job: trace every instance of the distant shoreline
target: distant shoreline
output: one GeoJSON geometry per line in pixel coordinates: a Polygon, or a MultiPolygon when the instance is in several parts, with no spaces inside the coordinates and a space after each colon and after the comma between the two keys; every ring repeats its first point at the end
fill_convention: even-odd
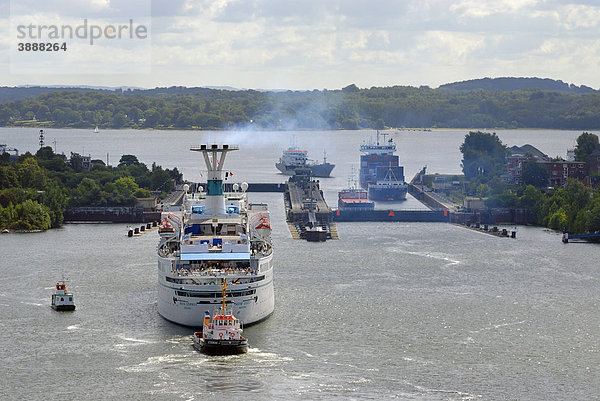
{"type": "MultiPolygon", "coordinates": [[[[501,127],[497,128],[462,127],[410,128],[391,128],[377,129],[373,128],[347,129],[339,129],[297,128],[293,129],[245,128],[232,128],[228,129],[224,128],[214,129],[186,128],[175,128],[171,127],[163,128],[141,128],[125,127],[123,128],[99,128],[98,136],[103,131],[124,131],[128,130],[143,131],[177,131],[224,132],[241,131],[264,132],[305,132],[334,131],[347,132],[394,132],[398,133],[403,132],[429,132],[452,131],[482,131],[486,132],[503,131],[542,131],[547,130],[571,132],[596,131],[600,131],[600,129],[594,129],[590,128],[584,129],[562,128],[545,127],[545,128],[536,127],[526,128],[528,127],[510,128],[501,127]]],[[[71,127],[41,126],[12,125],[8,126],[0,126],[0,128],[56,129],[65,130],[87,130],[94,131],[94,127],[83,127],[85,128],[71,127]]]]}

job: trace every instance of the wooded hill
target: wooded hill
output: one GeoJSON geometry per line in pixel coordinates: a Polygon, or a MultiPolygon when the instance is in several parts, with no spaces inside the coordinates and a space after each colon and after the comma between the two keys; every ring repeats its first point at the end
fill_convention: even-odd
{"type": "Polygon", "coordinates": [[[468,90],[473,90],[510,91],[529,89],[537,89],[549,91],[555,91],[573,93],[592,93],[597,91],[592,88],[584,85],[578,86],[573,84],[569,84],[559,80],[535,78],[524,78],[502,77],[500,78],[487,78],[477,79],[441,85],[439,89],[468,90]]]}
{"type": "MultiPolygon", "coordinates": [[[[559,90],[546,90],[535,88],[512,90],[467,89],[462,82],[437,88],[400,86],[363,89],[350,85],[340,90],[266,92],[253,90],[231,90],[177,87],[148,89],[108,90],[71,89],[55,90],[29,98],[0,103],[0,125],[11,126],[102,128],[220,129],[253,127],[259,129],[349,129],[395,127],[467,128],[544,128],[589,130],[600,129],[600,93],[586,87],[576,87],[556,80],[552,85],[544,80],[528,81],[532,85],[537,84],[555,86],[559,90]]],[[[507,87],[507,79],[495,79],[495,88],[507,87]]],[[[479,86],[490,87],[491,82],[480,79],[479,86]]],[[[511,85],[528,86],[515,78],[511,85]]]]}

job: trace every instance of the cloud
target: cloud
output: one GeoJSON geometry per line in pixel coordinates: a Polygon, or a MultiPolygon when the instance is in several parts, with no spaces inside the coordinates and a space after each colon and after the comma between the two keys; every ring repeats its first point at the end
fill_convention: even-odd
{"type": "Polygon", "coordinates": [[[492,1],[470,0],[462,0],[457,3],[450,6],[449,10],[455,13],[462,18],[483,18],[499,14],[515,14],[515,13],[529,10],[533,8],[541,2],[538,0],[500,0],[492,1]]]}
{"type": "Polygon", "coordinates": [[[85,1],[77,0],[47,0],[43,1],[33,0],[10,0],[10,14],[13,18],[18,15],[23,16],[27,16],[33,14],[43,14],[58,15],[65,18],[72,17],[80,19],[87,18],[105,18],[125,16],[134,18],[138,16],[143,17],[149,16],[151,5],[151,0],[89,0],[85,1]]]}
{"type": "MultiPolygon", "coordinates": [[[[381,85],[438,85],[443,83],[485,76],[546,76],[595,87],[600,87],[600,76],[591,70],[599,68],[600,6],[596,0],[521,0],[409,0],[405,1],[365,0],[172,0],[168,2],[152,0],[152,75],[133,77],[134,82],[114,82],[141,86],[186,85],[227,85],[236,87],[309,89],[316,88],[339,88],[353,82],[362,87],[381,85]],[[586,62],[586,66],[578,65],[578,58],[586,62]]],[[[106,18],[115,10],[129,10],[144,0],[91,0],[86,2],[71,0],[12,0],[30,8],[29,15],[39,12],[57,12],[62,19],[91,15],[106,18]]],[[[112,61],[127,64],[127,53],[121,53],[112,61]]],[[[57,77],[56,80],[69,80],[71,76],[57,77]]],[[[110,58],[110,52],[97,55],[110,58]]],[[[98,80],[106,80],[101,76],[94,76],[98,80]]]]}
{"type": "MultiPolygon", "coordinates": [[[[560,17],[560,26],[567,30],[578,30],[580,29],[587,30],[598,27],[600,23],[600,8],[597,6],[585,5],[582,4],[578,5],[569,5],[561,7],[560,17]]],[[[598,30],[594,33],[598,34],[598,30]]]]}

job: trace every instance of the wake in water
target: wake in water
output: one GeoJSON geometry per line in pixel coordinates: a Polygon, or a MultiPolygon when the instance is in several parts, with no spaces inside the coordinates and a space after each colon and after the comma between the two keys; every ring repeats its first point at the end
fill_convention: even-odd
{"type": "Polygon", "coordinates": [[[396,247],[389,247],[386,251],[390,252],[416,256],[424,258],[428,258],[432,259],[439,260],[446,263],[439,267],[443,269],[445,268],[454,266],[462,263],[460,260],[452,259],[449,255],[441,253],[433,252],[424,252],[410,251],[399,249],[396,247]]]}

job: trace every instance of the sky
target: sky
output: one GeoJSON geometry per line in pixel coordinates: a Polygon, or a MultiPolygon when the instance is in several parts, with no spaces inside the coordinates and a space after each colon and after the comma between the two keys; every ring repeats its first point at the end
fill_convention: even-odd
{"type": "Polygon", "coordinates": [[[401,85],[436,87],[445,83],[488,77],[537,77],[600,88],[600,1],[596,0],[414,0],[117,0],[0,0],[0,85],[72,85],[154,87],[161,86],[224,86],[237,88],[311,90],[316,89],[338,89],[353,83],[362,88],[401,85]],[[34,38],[29,34],[19,37],[31,25],[34,33],[41,26],[80,27],[84,21],[114,35],[119,26],[130,25],[131,31],[138,27],[145,36],[127,37],[128,28],[120,39],[100,37],[91,45],[88,38],[34,38]],[[17,51],[19,45],[38,41],[69,45],[66,51],[17,51]]]}

